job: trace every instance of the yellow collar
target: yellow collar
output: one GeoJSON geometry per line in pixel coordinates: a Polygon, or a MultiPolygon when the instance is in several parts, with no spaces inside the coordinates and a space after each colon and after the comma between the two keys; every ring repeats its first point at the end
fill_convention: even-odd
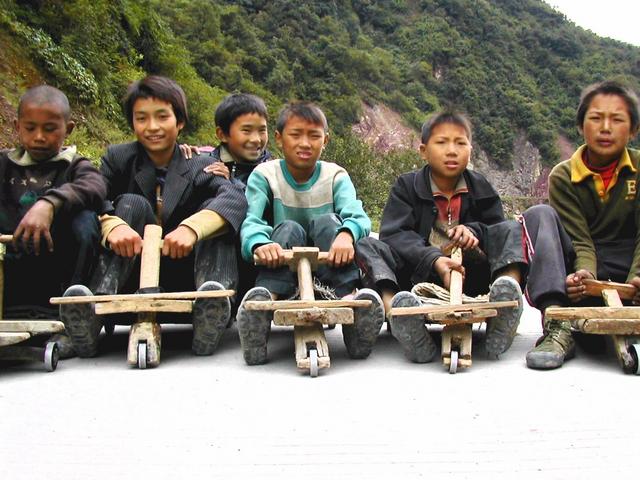
{"type": "MultiPolygon", "coordinates": [[[[579,183],[583,181],[587,178],[593,177],[596,174],[588,168],[583,161],[582,156],[587,145],[583,145],[577,149],[570,159],[571,173],[571,179],[572,183],[579,183]]],[[[637,170],[633,165],[628,151],[626,147],[616,167],[616,173],[618,173],[625,167],[629,168],[631,172],[635,173],[637,170]]]]}

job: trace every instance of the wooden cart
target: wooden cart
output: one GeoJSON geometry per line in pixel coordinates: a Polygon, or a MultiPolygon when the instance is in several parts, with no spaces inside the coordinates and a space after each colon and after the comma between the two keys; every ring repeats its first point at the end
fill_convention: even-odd
{"type": "Polygon", "coordinates": [[[291,270],[297,272],[299,286],[300,300],[254,301],[246,301],[244,307],[248,310],[268,310],[274,312],[273,323],[277,325],[294,327],[294,335],[296,362],[298,369],[309,372],[311,377],[316,377],[321,369],[330,367],[329,350],[322,325],[349,324],[354,324],[354,308],[365,308],[371,305],[371,300],[315,300],[312,272],[321,264],[326,263],[328,254],[314,247],[295,247],[291,250],[285,250],[285,261],[291,270]]]}
{"type": "MultiPolygon", "coordinates": [[[[184,313],[191,313],[194,299],[229,297],[236,293],[232,290],[217,290],[215,291],[204,291],[103,295],[67,297],[56,297],[51,299],[51,304],[93,303],[97,316],[120,313],[137,313],[137,319],[130,329],[127,358],[128,364],[143,369],[160,365],[161,339],[161,328],[156,318],[157,312],[184,313]]],[[[158,289],[162,241],[162,227],[155,225],[146,225],[144,235],[140,272],[140,290],[158,289]]]]}
{"type": "MultiPolygon", "coordinates": [[[[397,307],[391,309],[391,316],[401,316],[423,314],[426,322],[444,325],[442,332],[442,344],[441,357],[443,365],[453,374],[457,372],[458,367],[467,368],[472,365],[472,324],[486,321],[489,318],[496,316],[499,308],[512,308],[518,306],[518,301],[510,301],[462,304],[463,281],[461,273],[454,270],[451,274],[450,283],[450,305],[427,305],[412,307],[397,307]]],[[[458,248],[454,248],[450,256],[462,263],[462,251],[458,248]]]]}
{"type": "Polygon", "coordinates": [[[4,319],[4,257],[6,252],[5,243],[9,243],[13,240],[11,235],[0,235],[0,359],[16,361],[38,361],[43,362],[47,371],[54,371],[57,367],[59,357],[56,342],[47,342],[44,348],[20,345],[19,344],[36,335],[50,335],[64,331],[64,326],[62,322],[56,320],[4,319]]]}
{"type": "Polygon", "coordinates": [[[592,280],[584,280],[587,295],[602,297],[606,306],[600,307],[558,307],[548,308],[545,313],[545,318],[551,320],[570,321],[573,328],[584,333],[604,335],[610,335],[617,358],[624,372],[640,375],[640,307],[630,306],[623,306],[622,300],[630,300],[634,298],[636,291],[635,287],[631,285],[612,282],[592,280]]]}

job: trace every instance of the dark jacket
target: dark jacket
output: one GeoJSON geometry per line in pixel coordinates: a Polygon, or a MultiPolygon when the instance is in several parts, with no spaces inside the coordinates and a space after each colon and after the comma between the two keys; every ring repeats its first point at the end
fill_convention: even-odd
{"type": "Polygon", "coordinates": [[[106,195],[106,187],[100,174],[89,159],[76,154],[71,161],[61,160],[40,162],[29,166],[22,166],[15,163],[8,157],[9,151],[1,151],[0,156],[0,233],[12,233],[28,210],[37,200],[44,199],[53,204],[56,216],[61,215],[72,216],[82,210],[88,209],[98,212],[106,195]],[[21,181],[17,179],[21,179],[28,183],[22,194],[12,187],[11,182],[21,181]],[[24,202],[27,195],[34,197],[28,202],[24,202]],[[15,194],[19,194],[19,198],[15,198],[15,194]],[[46,182],[41,181],[46,177],[46,182]]]}
{"type": "MultiPolygon", "coordinates": [[[[268,150],[264,150],[259,158],[254,162],[240,162],[234,161],[225,163],[230,172],[230,180],[235,183],[240,183],[244,191],[245,190],[249,175],[250,175],[256,166],[269,160],[272,158],[271,154],[268,150]]],[[[217,146],[208,156],[212,158],[214,162],[221,161],[221,146],[217,146]]]]}
{"type": "MultiPolygon", "coordinates": [[[[221,177],[206,173],[202,170],[211,162],[209,156],[198,156],[186,161],[176,144],[172,160],[169,164],[163,192],[162,225],[166,232],[174,230],[186,218],[203,209],[215,211],[227,221],[236,234],[246,214],[247,204],[242,188],[221,177]]],[[[156,202],[156,192],[157,178],[155,166],[148,156],[142,145],[137,142],[109,146],[102,160],[101,171],[107,184],[107,200],[103,207],[103,213],[114,214],[113,202],[119,196],[126,193],[134,193],[144,197],[154,206],[156,202]]]]}
{"type": "MultiPolygon", "coordinates": [[[[429,244],[428,239],[437,216],[437,208],[434,201],[429,179],[429,165],[421,169],[401,175],[397,180],[391,191],[383,212],[380,231],[380,239],[389,245],[397,254],[412,273],[411,282],[415,284],[429,279],[434,261],[443,254],[439,248],[429,244]]],[[[482,249],[485,225],[494,224],[504,220],[504,215],[499,195],[483,175],[466,169],[463,173],[469,193],[463,194],[460,215],[460,223],[471,229],[479,240],[482,249]]]]}

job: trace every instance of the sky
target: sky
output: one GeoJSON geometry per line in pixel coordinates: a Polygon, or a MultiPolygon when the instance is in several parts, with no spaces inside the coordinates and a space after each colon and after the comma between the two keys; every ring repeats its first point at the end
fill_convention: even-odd
{"type": "Polygon", "coordinates": [[[545,0],[577,25],[593,32],[600,36],[613,38],[640,47],[640,0],[608,0],[604,1],[584,0],[545,0]]]}

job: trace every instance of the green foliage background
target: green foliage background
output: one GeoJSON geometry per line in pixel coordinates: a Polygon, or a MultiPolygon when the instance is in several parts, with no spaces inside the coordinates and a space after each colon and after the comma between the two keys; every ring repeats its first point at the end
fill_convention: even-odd
{"type": "MultiPolygon", "coordinates": [[[[475,125],[475,140],[497,164],[509,168],[516,131],[524,130],[547,164],[558,162],[557,134],[578,141],[573,119],[580,88],[606,78],[618,78],[640,88],[640,49],[616,41],[602,39],[577,27],[539,0],[324,0],[301,2],[294,0],[177,0],[170,2],[158,0],[0,0],[0,47],[10,46],[35,65],[43,80],[67,92],[82,123],[72,138],[84,151],[97,158],[107,143],[125,140],[129,135],[118,103],[128,83],[150,72],[174,77],[188,94],[191,120],[182,140],[197,144],[215,143],[212,116],[218,102],[230,91],[254,92],[267,100],[272,118],[283,103],[294,98],[318,101],[327,112],[334,140],[326,156],[350,169],[370,214],[376,217],[384,203],[391,182],[399,172],[412,168],[419,161],[413,152],[378,155],[351,135],[350,126],[359,120],[362,103],[385,103],[400,113],[409,125],[417,129],[428,113],[445,106],[468,111],[475,125]]],[[[5,81],[0,93],[15,102],[18,89],[29,87],[29,79],[13,78],[13,91],[5,81]]]]}

